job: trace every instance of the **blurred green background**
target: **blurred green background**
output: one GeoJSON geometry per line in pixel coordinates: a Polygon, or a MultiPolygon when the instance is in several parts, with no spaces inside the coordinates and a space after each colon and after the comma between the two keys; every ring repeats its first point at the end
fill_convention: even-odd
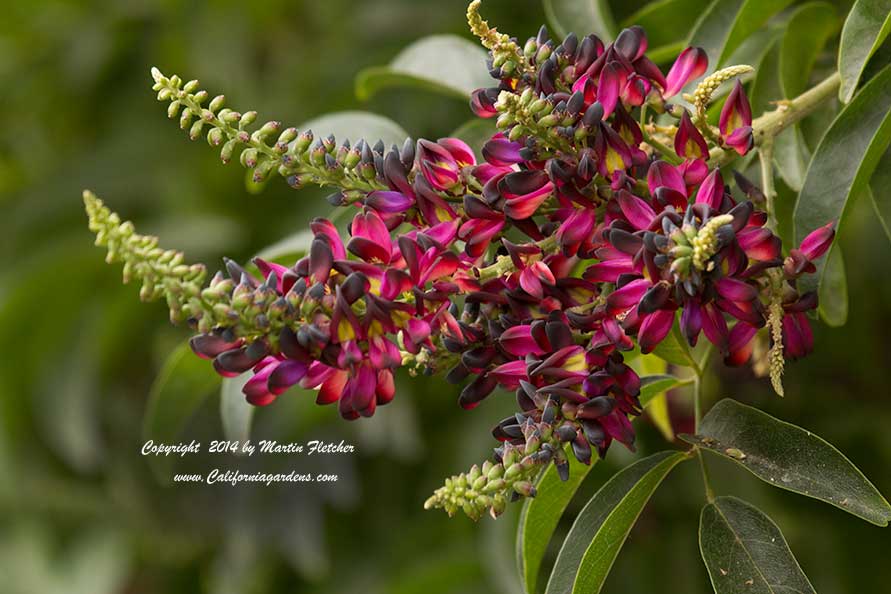
{"type": "MultiPolygon", "coordinates": [[[[0,593],[11,594],[351,592],[374,593],[518,593],[513,564],[513,526],[519,506],[494,523],[422,511],[422,502],[443,478],[487,457],[493,444],[487,430],[513,409],[513,396],[499,393],[471,413],[455,406],[457,390],[437,379],[401,377],[396,401],[371,419],[347,425],[332,407],[317,408],[308,394],[289,393],[255,415],[253,438],[346,440],[356,445],[358,454],[336,458],[190,457],[179,468],[296,469],[339,473],[337,484],[277,488],[162,485],[140,453],[143,419],[151,387],[165,358],[189,335],[186,329],[170,327],[162,304],[140,305],[134,286],[120,286],[120,267],[107,267],[87,228],[79,193],[87,186],[144,231],[215,269],[224,254],[242,261],[329,211],[322,190],[293,191],[276,178],[258,195],[247,193],[239,165],[224,166],[203,142],[190,143],[150,92],[149,67],[198,79],[212,94],[225,92],[231,106],[295,125],[332,110],[363,109],[386,115],[414,136],[443,137],[472,117],[466,102],[416,89],[385,89],[364,104],[354,97],[354,77],[365,67],[387,63],[403,46],[427,34],[464,32],[465,1],[402,0],[98,1],[4,0],[0,31],[0,341],[0,593]]],[[[886,375],[891,367],[888,333],[891,323],[891,249],[865,200],[841,238],[848,265],[850,319],[844,328],[815,327],[817,353],[787,368],[785,400],[747,370],[721,370],[706,385],[711,399],[729,395],[808,428],[841,448],[887,496],[891,491],[891,404],[886,375]]],[[[891,581],[891,534],[807,498],[772,490],[747,474],[712,459],[719,494],[730,489],[758,505],[779,523],[802,565],[820,592],[883,591],[891,581]]],[[[608,592],[710,591],[695,537],[703,490],[693,465],[670,477],[637,523],[604,590],[608,592]]],[[[525,39],[546,19],[540,4],[530,0],[486,0],[484,16],[501,29],[525,39]]],[[[218,396],[206,398],[181,435],[183,441],[222,439],[218,396]]],[[[632,455],[615,447],[580,491],[579,504],[632,455]]],[[[653,426],[641,422],[639,451],[647,454],[667,446],[653,426]]],[[[618,21],[645,3],[613,2],[618,21]]],[[[683,395],[676,396],[674,412],[683,417],[683,395]]]]}

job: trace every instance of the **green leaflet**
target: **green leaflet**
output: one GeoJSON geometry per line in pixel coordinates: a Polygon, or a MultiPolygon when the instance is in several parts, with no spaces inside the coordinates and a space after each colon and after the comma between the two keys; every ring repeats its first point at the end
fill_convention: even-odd
{"type": "MultiPolygon", "coordinates": [[[[796,96],[806,90],[811,72],[818,56],[829,39],[835,34],[838,24],[835,8],[830,4],[821,1],[808,3],[797,8],[790,18],[781,44],[778,59],[778,76],[781,93],[774,96],[774,100],[778,97],[788,99],[796,96]]],[[[810,154],[797,124],[779,135],[775,140],[774,155],[778,171],[787,185],[796,192],[801,190],[810,154]]]]}
{"type": "Polygon", "coordinates": [[[841,76],[841,85],[839,91],[839,99],[846,104],[852,99],[864,70],[870,58],[891,31],[891,0],[857,0],[846,18],[842,31],[838,59],[838,70],[841,76]]]}
{"type": "Polygon", "coordinates": [[[840,246],[836,246],[827,254],[822,281],[819,286],[818,298],[820,305],[820,314],[825,323],[833,327],[838,327],[844,325],[847,319],[849,306],[845,264],[840,246]]]}
{"type": "Polygon", "coordinates": [[[686,340],[681,333],[679,323],[676,321],[672,328],[671,332],[655,348],[652,353],[669,363],[681,366],[695,368],[697,365],[691,353],[686,340]]]}
{"type": "Polygon", "coordinates": [[[393,86],[410,86],[429,90],[462,99],[469,99],[471,93],[478,88],[494,85],[494,81],[489,75],[486,68],[486,51],[476,43],[454,35],[432,35],[416,41],[401,51],[389,65],[368,68],[360,72],[355,83],[355,93],[360,100],[367,100],[382,88],[393,86]]]}
{"type": "Polygon", "coordinates": [[[605,42],[609,42],[615,38],[617,31],[607,0],[543,0],[543,8],[547,19],[555,34],[562,39],[570,32],[574,32],[580,36],[594,33],[605,42]]]}
{"type": "Polygon", "coordinates": [[[648,56],[656,62],[665,61],[674,57],[684,48],[683,42],[687,34],[692,28],[700,14],[708,7],[710,0],[659,0],[647,4],[622,22],[621,26],[625,28],[637,25],[643,27],[647,34],[649,46],[648,56]],[[667,48],[671,50],[673,54],[662,55],[662,51],[667,48]],[[653,57],[654,51],[660,60],[653,57]]]}
{"type": "MultiPolygon", "coordinates": [[[[590,466],[579,463],[571,453],[567,457],[570,464],[569,479],[564,482],[560,480],[554,465],[549,465],[539,477],[536,483],[538,494],[535,498],[527,498],[523,505],[518,525],[516,553],[518,568],[527,593],[535,592],[543,556],[554,531],[567,506],[596,462],[596,456],[590,466]]],[[[652,403],[654,398],[665,391],[686,383],[688,381],[666,374],[642,376],[640,397],[641,405],[645,408],[652,403]]],[[[649,354],[654,359],[659,359],[649,354]]]]}
{"type": "MultiPolygon", "coordinates": [[[[153,440],[156,444],[172,442],[178,437],[189,419],[207,397],[220,383],[220,378],[208,362],[196,356],[187,343],[183,343],[172,352],[165,361],[151,388],[147,410],[144,418],[143,435],[144,440],[153,440]]],[[[151,456],[149,461],[157,477],[163,481],[169,480],[169,473],[172,467],[172,458],[151,456]]]]}
{"type": "Polygon", "coordinates": [[[667,391],[689,383],[689,380],[684,380],[675,376],[666,374],[658,374],[654,375],[641,376],[641,389],[639,398],[643,407],[647,407],[654,398],[667,391]]]}
{"type": "Polygon", "coordinates": [[[617,473],[591,498],[574,523],[562,546],[547,586],[546,594],[595,594],[599,592],[626,538],[646,503],[668,473],[676,465],[689,457],[686,453],[665,451],[655,454],[630,465],[617,473]]]}
{"type": "Polygon", "coordinates": [[[715,0],[699,19],[690,37],[689,45],[704,47],[709,57],[709,73],[724,65],[728,57],[751,35],[764,25],[773,16],[790,4],[792,0],[715,0]]]}
{"type": "MultiPolygon", "coordinates": [[[[849,200],[863,193],[877,164],[891,141],[891,66],[885,68],[869,82],[835,119],[819,144],[810,163],[794,212],[795,243],[800,242],[808,233],[825,224],[836,221],[838,231],[842,230],[849,200]]],[[[817,261],[817,274],[804,276],[799,282],[804,291],[817,289],[828,278],[827,267],[836,245],[836,240],[826,256],[817,261]]],[[[820,312],[826,321],[837,324],[845,320],[826,316],[830,306],[837,311],[841,308],[821,303],[820,312]]]]}
{"type": "Polygon", "coordinates": [[[555,529],[567,506],[598,458],[594,457],[590,466],[577,461],[572,454],[568,455],[570,469],[569,478],[566,482],[561,481],[553,464],[549,464],[536,483],[538,494],[533,498],[527,498],[523,505],[518,526],[516,547],[517,563],[522,581],[528,594],[535,593],[543,557],[555,529]]]}
{"type": "Polygon", "coordinates": [[[715,501],[706,505],[701,512],[699,532],[700,550],[716,594],[780,594],[793,592],[799,594],[817,594],[799,566],[779,528],[770,518],[753,506],[735,497],[718,497],[715,501]]]}
{"type": "Polygon", "coordinates": [[[834,35],[839,24],[835,8],[826,1],[814,1],[796,8],[789,20],[782,42],[780,57],[780,81],[784,97],[789,98],[797,96],[807,89],[810,75],[817,58],[828,40],[834,35]]]}
{"type": "Polygon", "coordinates": [[[877,219],[889,240],[891,242],[891,150],[886,150],[879,162],[873,174],[866,192],[867,197],[870,201],[877,219]]]}
{"type": "Polygon", "coordinates": [[[724,399],[715,405],[703,418],[697,435],[680,435],[683,440],[731,459],[771,485],[824,501],[876,525],[885,526],[891,519],[891,506],[861,472],[837,449],[819,437],[804,429],[777,419],[757,409],[739,403],[731,399],[724,399]]]}

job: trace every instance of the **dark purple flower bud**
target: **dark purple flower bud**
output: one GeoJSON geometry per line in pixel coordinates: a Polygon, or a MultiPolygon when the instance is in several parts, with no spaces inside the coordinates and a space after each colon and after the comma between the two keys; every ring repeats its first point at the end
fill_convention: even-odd
{"type": "Polygon", "coordinates": [[[233,349],[239,346],[241,340],[229,341],[218,335],[214,334],[200,334],[192,337],[189,342],[190,346],[195,354],[204,359],[211,359],[226,351],[233,349]]]}
{"type": "Polygon", "coordinates": [[[630,61],[634,61],[641,57],[646,52],[648,45],[646,35],[642,27],[638,26],[633,27],[622,30],[617,37],[613,45],[616,49],[630,61]]]}
{"type": "Polygon", "coordinates": [[[286,327],[282,329],[279,338],[279,348],[282,354],[289,359],[300,361],[307,364],[313,362],[309,353],[299,342],[295,333],[291,328],[286,327]]]}
{"type": "Polygon", "coordinates": [[[482,374],[464,388],[459,397],[459,403],[461,407],[468,410],[474,408],[496,388],[498,382],[496,377],[492,374],[482,374]]]}
{"type": "Polygon", "coordinates": [[[605,396],[600,396],[589,400],[579,406],[576,413],[577,417],[581,419],[592,420],[599,418],[612,412],[615,407],[615,399],[605,396]]]}
{"type": "Polygon", "coordinates": [[[249,351],[249,347],[243,347],[226,351],[216,356],[213,363],[215,370],[221,375],[225,377],[234,377],[249,370],[262,360],[267,354],[254,348],[249,351]]]}

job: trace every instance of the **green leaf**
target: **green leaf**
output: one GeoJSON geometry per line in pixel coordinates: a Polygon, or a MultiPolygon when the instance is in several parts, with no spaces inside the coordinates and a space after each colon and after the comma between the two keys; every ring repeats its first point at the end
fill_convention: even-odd
{"type": "Polygon", "coordinates": [[[380,139],[387,145],[396,144],[400,146],[409,135],[400,125],[386,117],[366,111],[353,110],[328,113],[303,123],[299,128],[303,130],[312,129],[318,137],[334,134],[341,141],[348,139],[355,141],[362,138],[369,142],[373,143],[380,139]]]}
{"type": "Polygon", "coordinates": [[[570,469],[568,481],[561,481],[554,465],[549,465],[541,475],[536,484],[538,494],[533,498],[527,498],[523,504],[518,526],[516,545],[517,565],[526,592],[530,594],[535,593],[543,557],[555,529],[567,506],[598,459],[594,458],[591,465],[582,464],[572,455],[568,455],[570,469]]]}
{"type": "Polygon", "coordinates": [[[689,381],[667,374],[655,374],[641,377],[641,386],[639,398],[642,406],[646,407],[650,405],[652,400],[659,395],[667,391],[683,385],[687,385],[689,381]]]}
{"type": "Polygon", "coordinates": [[[640,381],[641,385],[639,398],[642,406],[647,408],[647,414],[657,428],[669,442],[674,441],[674,434],[671,422],[666,391],[677,386],[681,380],[667,374],[668,364],[665,360],[650,354],[642,356],[635,361],[633,366],[640,370],[642,376],[640,381]]]}
{"type": "MultiPolygon", "coordinates": [[[[209,363],[195,355],[187,343],[183,343],[170,354],[163,365],[151,388],[143,428],[143,439],[152,440],[157,444],[169,444],[177,439],[189,419],[209,394],[219,386],[221,378],[209,363]]],[[[166,481],[172,466],[172,457],[149,456],[149,462],[160,480],[166,481]]]]}
{"type": "Polygon", "coordinates": [[[650,497],[671,469],[681,461],[688,459],[688,454],[680,452],[661,452],[636,462],[617,473],[590,499],[574,523],[561,548],[547,586],[546,594],[595,594],[599,592],[627,536],[650,497]]]}
{"type": "MultiPolygon", "coordinates": [[[[837,221],[837,230],[842,230],[849,200],[863,193],[877,164],[891,141],[891,65],[868,83],[854,99],[836,118],[821,140],[810,163],[794,212],[795,244],[799,243],[808,233],[830,222],[837,221]]],[[[835,241],[826,257],[817,261],[817,274],[804,276],[799,282],[802,292],[815,289],[826,280],[826,264],[830,259],[838,241],[835,241]]],[[[821,303],[820,312],[826,318],[826,310],[821,303]]]]}
{"type": "Polygon", "coordinates": [[[780,80],[785,98],[794,97],[806,90],[811,72],[818,56],[826,43],[835,33],[838,26],[838,21],[835,9],[829,2],[818,1],[805,4],[797,8],[789,19],[782,43],[780,58],[780,80]]]}
{"type": "Polygon", "coordinates": [[[360,72],[355,82],[355,93],[360,100],[367,100],[382,88],[393,86],[409,86],[433,91],[466,100],[475,89],[494,85],[493,79],[489,76],[486,66],[487,53],[477,44],[455,35],[433,35],[416,41],[401,51],[389,65],[367,68],[360,72]]]}
{"type": "Polygon", "coordinates": [[[728,57],[749,37],[764,25],[774,15],[790,4],[792,0],[715,0],[699,19],[691,35],[689,45],[703,47],[709,56],[709,73],[724,65],[728,57]]]}
{"type": "Polygon", "coordinates": [[[618,32],[607,1],[603,0],[543,0],[544,11],[549,24],[557,36],[561,38],[558,42],[570,32],[575,32],[579,37],[593,33],[606,42],[613,40],[618,32]]]}
{"type": "Polygon", "coordinates": [[[838,59],[838,70],[841,76],[841,85],[839,91],[839,99],[846,104],[854,95],[863,72],[870,58],[891,31],[891,0],[857,0],[846,18],[842,31],[838,59]]]}
{"type": "Polygon", "coordinates": [[[891,242],[891,150],[886,150],[878,164],[866,190],[867,198],[871,203],[877,219],[889,240],[891,242]]]}
{"type": "Polygon", "coordinates": [[[769,484],[824,501],[879,526],[886,526],[891,519],[891,506],[857,468],[835,447],[808,431],[777,419],[755,408],[747,406],[730,399],[724,399],[715,405],[703,418],[697,435],[680,435],[681,439],[732,459],[769,484]]]}
{"type": "Polygon", "coordinates": [[[679,324],[675,323],[671,331],[655,348],[652,353],[658,357],[672,364],[688,367],[696,367],[696,363],[691,353],[685,338],[681,334],[679,324]]]}
{"type": "Polygon", "coordinates": [[[252,372],[246,372],[236,377],[223,379],[220,391],[220,410],[224,439],[232,441],[243,442],[250,438],[251,425],[255,407],[248,403],[242,390],[243,386],[252,376],[252,372]]]}
{"type": "Polygon", "coordinates": [[[817,594],[797,562],[779,528],[769,517],[753,506],[735,497],[718,497],[715,501],[706,505],[701,512],[699,534],[700,550],[716,594],[778,594],[782,593],[817,594]]]}
{"type": "MultiPolygon", "coordinates": [[[[807,3],[797,8],[790,17],[780,46],[778,58],[778,79],[781,92],[774,95],[774,99],[795,97],[806,90],[812,69],[825,44],[835,33],[839,23],[835,9],[830,3],[820,1],[807,3]]],[[[774,145],[774,154],[777,170],[787,185],[796,192],[801,190],[810,154],[797,123],[776,137],[774,145]]]]}
{"type": "Polygon", "coordinates": [[[833,327],[839,327],[844,325],[847,319],[848,311],[848,296],[845,267],[841,248],[837,245],[827,256],[822,281],[819,286],[818,300],[820,305],[820,315],[826,324],[833,327]]]}
{"type": "Polygon", "coordinates": [[[646,32],[650,48],[647,55],[652,59],[652,52],[664,46],[676,44],[685,40],[687,35],[695,24],[698,17],[708,8],[710,0],[660,0],[643,5],[641,9],[623,20],[621,26],[625,28],[637,25],[643,27],[646,32]]]}

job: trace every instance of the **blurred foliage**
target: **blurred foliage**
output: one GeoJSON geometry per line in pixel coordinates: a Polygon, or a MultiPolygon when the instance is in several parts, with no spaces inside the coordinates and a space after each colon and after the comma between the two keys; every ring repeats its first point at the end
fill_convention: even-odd
{"type": "MultiPolygon", "coordinates": [[[[457,592],[518,592],[512,557],[516,512],[478,525],[421,510],[421,503],[443,477],[481,459],[492,446],[487,429],[512,409],[512,396],[493,397],[471,414],[456,407],[453,387],[424,378],[400,378],[397,400],[373,418],[348,425],[299,390],[254,415],[253,437],[292,441],[321,439],[356,443],[358,454],[343,458],[225,457],[207,455],[178,462],[177,472],[205,472],[213,467],[338,472],[340,483],[286,488],[161,485],[140,453],[142,424],[152,384],[167,356],[187,337],[186,329],[169,327],[163,305],[144,306],[91,244],[79,198],[84,186],[97,191],[128,219],[215,268],[223,254],[242,260],[305,228],[310,218],[329,212],[321,190],[294,191],[276,179],[259,195],[248,194],[240,167],[223,167],[208,147],[189,142],[165,116],[150,90],[149,66],[197,77],[212,92],[226,93],[231,105],[295,125],[332,111],[363,109],[389,117],[414,136],[443,137],[471,117],[465,102],[419,89],[384,88],[363,104],[354,95],[354,79],[362,69],[389,63],[407,44],[429,34],[455,33],[466,38],[463,0],[285,1],[242,2],[5,0],[0,32],[0,223],[0,344],[5,345],[0,364],[0,571],[7,594],[66,593],[457,592]]],[[[891,492],[891,448],[887,332],[891,325],[890,248],[868,199],[858,200],[841,239],[848,267],[850,315],[844,328],[816,327],[816,354],[788,367],[783,401],[748,370],[721,370],[705,387],[715,400],[727,394],[815,431],[843,450],[886,493],[891,492]]],[[[728,484],[777,520],[815,586],[825,591],[875,591],[891,580],[888,534],[810,500],[774,491],[722,461],[712,460],[718,493],[728,484]]],[[[695,466],[687,465],[665,481],[631,534],[603,591],[660,592],[669,570],[676,591],[706,592],[707,575],[699,560],[695,526],[702,500],[695,466]]],[[[534,33],[546,15],[533,0],[487,0],[486,18],[521,38],[534,33]]],[[[222,437],[219,397],[205,399],[182,435],[205,443],[222,437]]],[[[606,464],[597,465],[570,507],[572,513],[631,455],[614,447],[606,464]]],[[[665,447],[658,429],[641,422],[641,453],[665,447]]],[[[682,426],[688,413],[682,391],[668,398],[675,426],[682,426]]],[[[646,2],[612,2],[615,21],[623,23],[646,2]]],[[[889,203],[888,187],[873,187],[877,203],[889,203]]]]}

